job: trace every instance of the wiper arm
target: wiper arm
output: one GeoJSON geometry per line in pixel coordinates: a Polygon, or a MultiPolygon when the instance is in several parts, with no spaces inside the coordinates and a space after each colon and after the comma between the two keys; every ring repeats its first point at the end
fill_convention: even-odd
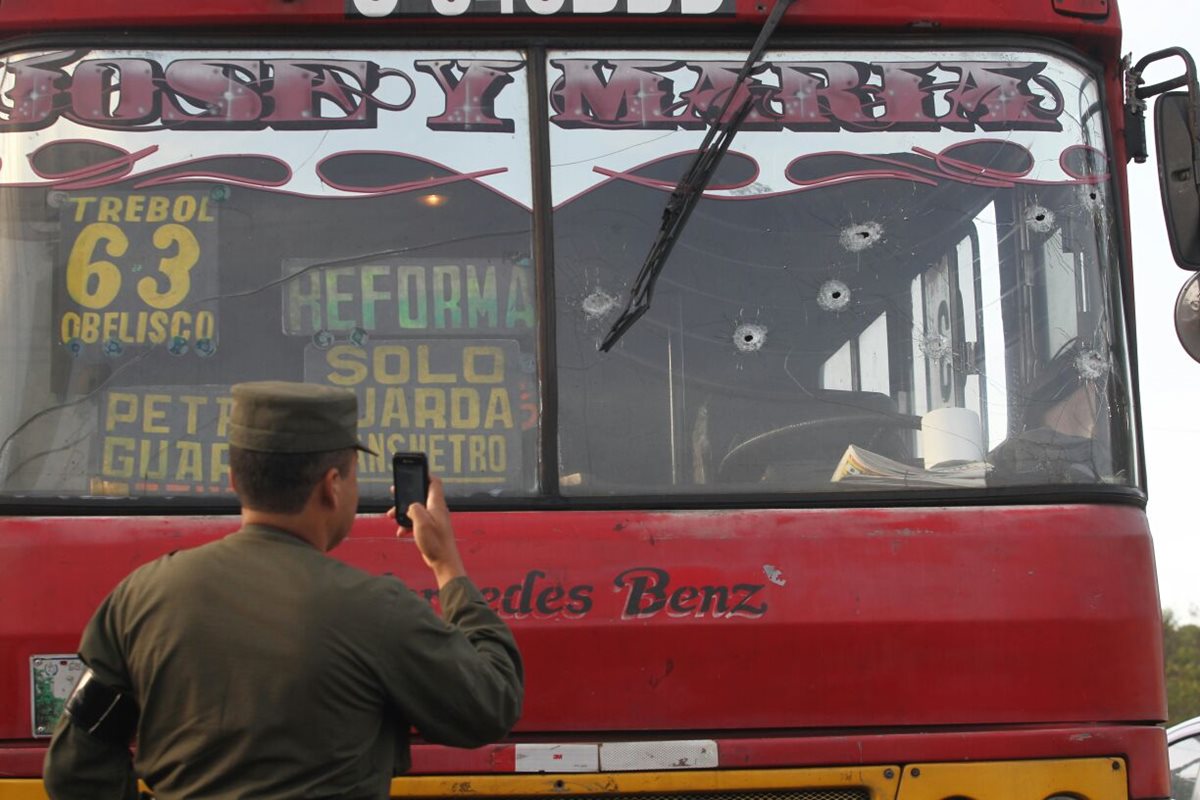
{"type": "Polygon", "coordinates": [[[643,264],[630,289],[630,295],[623,310],[597,348],[606,353],[621,337],[650,307],[656,281],[698,201],[741,125],[751,110],[756,98],[751,92],[732,116],[726,119],[730,106],[757,63],[775,29],[793,0],[777,0],[715,120],[706,134],[690,167],[680,179],[666,203],[660,228],[643,264]]]}

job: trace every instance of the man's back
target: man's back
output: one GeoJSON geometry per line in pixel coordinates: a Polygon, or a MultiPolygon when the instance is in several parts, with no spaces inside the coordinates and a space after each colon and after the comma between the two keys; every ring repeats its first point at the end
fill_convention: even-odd
{"type": "MultiPolygon", "coordinates": [[[[235,785],[237,797],[383,797],[393,771],[407,767],[408,725],[415,722],[429,738],[453,744],[476,744],[502,734],[519,713],[519,694],[504,701],[505,675],[483,676],[480,686],[462,686],[458,690],[498,699],[435,720],[421,719],[426,696],[445,694],[436,665],[448,652],[403,652],[441,649],[453,630],[397,580],[373,577],[328,557],[286,532],[252,526],[207,546],[166,556],[131,574],[100,612],[114,638],[89,628],[81,650],[101,662],[124,657],[136,696],[144,698],[135,765],[161,797],[226,797],[235,785]]],[[[452,602],[446,614],[462,616],[464,603],[452,602]]],[[[489,636],[508,633],[484,624],[489,636]]]]}
{"type": "Polygon", "coordinates": [[[54,800],[133,800],[138,778],[145,779],[161,800],[223,798],[383,798],[392,776],[409,768],[409,730],[415,727],[426,741],[471,748],[502,738],[520,716],[524,672],[513,636],[468,578],[457,544],[441,480],[430,476],[425,503],[410,502],[400,537],[410,538],[438,586],[442,617],[396,580],[371,576],[325,556],[350,534],[358,507],[357,453],[376,454],[357,440],[357,398],[349,389],[279,380],[235,384],[229,426],[229,480],[241,503],[242,530],[217,542],[164,557],[131,573],[101,604],[85,628],[79,652],[87,668],[66,703],[44,760],[44,785],[54,800]],[[131,763],[129,744],[136,734],[136,759],[131,763]]]}

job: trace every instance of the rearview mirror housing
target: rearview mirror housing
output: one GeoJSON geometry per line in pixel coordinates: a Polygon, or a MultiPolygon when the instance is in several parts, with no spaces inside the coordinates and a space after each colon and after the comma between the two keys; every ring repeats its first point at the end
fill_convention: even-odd
{"type": "Polygon", "coordinates": [[[1173,255],[1178,265],[1186,269],[1200,269],[1200,177],[1196,174],[1200,164],[1200,131],[1194,130],[1188,119],[1195,119],[1196,111],[1190,107],[1189,96],[1184,92],[1171,92],[1160,96],[1155,105],[1155,131],[1161,191],[1169,240],[1173,255]]]}

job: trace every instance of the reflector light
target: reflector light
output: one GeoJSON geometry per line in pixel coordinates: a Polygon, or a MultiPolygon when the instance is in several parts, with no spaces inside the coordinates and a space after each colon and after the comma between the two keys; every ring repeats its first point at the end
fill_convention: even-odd
{"type": "Polygon", "coordinates": [[[598,744],[516,744],[515,749],[515,762],[514,771],[531,773],[544,772],[600,772],[598,744]]]}
{"type": "Polygon", "coordinates": [[[714,740],[687,740],[683,741],[664,741],[605,743],[600,746],[600,771],[629,771],[714,768],[718,766],[717,746],[714,740]]]}
{"type": "Polygon", "coordinates": [[[712,740],[674,740],[666,741],[546,744],[516,744],[514,772],[525,773],[631,771],[654,771],[688,769],[712,769],[719,765],[717,743],[712,740]]]}

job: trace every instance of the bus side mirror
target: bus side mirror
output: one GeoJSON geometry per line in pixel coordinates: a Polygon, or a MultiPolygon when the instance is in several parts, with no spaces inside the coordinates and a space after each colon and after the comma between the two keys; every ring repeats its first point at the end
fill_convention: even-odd
{"type": "Polygon", "coordinates": [[[1169,240],[1173,255],[1179,266],[1190,269],[1200,269],[1200,121],[1200,111],[1186,92],[1174,92],[1161,95],[1155,104],[1155,130],[1161,191],[1169,240]]]}

